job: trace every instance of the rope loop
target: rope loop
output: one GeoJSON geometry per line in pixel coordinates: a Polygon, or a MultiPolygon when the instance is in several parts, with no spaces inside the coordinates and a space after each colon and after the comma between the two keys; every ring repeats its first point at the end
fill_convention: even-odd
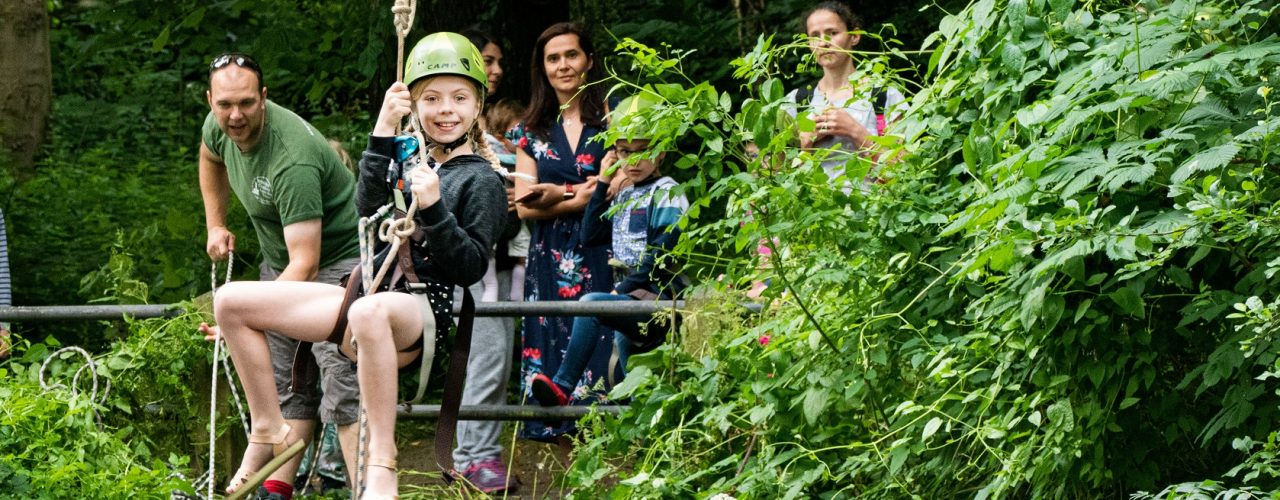
{"type": "Polygon", "coordinates": [[[49,391],[57,389],[68,389],[73,396],[78,395],[80,391],[79,387],[81,378],[87,368],[91,376],[92,385],[89,399],[96,404],[101,405],[105,404],[110,391],[110,380],[104,378],[105,387],[100,396],[97,367],[92,355],[80,347],[68,346],[54,352],[42,363],[38,377],[42,390],[49,391]],[[86,363],[74,372],[70,386],[62,384],[50,384],[45,381],[46,372],[51,362],[65,352],[74,352],[80,354],[86,363]]]}
{"type": "Polygon", "coordinates": [[[416,4],[416,0],[396,0],[391,10],[394,16],[394,24],[397,35],[401,38],[406,37],[410,30],[415,16],[416,4]]]}
{"type": "Polygon", "coordinates": [[[405,218],[384,220],[379,227],[379,237],[382,241],[390,243],[393,238],[403,239],[410,237],[416,230],[416,226],[411,217],[406,216],[405,218]]]}

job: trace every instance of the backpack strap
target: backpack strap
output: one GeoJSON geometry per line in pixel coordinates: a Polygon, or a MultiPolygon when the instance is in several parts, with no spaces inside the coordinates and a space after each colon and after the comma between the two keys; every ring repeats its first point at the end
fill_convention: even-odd
{"type": "Polygon", "coordinates": [[[883,136],[884,132],[887,127],[886,111],[888,95],[887,90],[881,87],[875,87],[872,92],[873,98],[872,103],[876,121],[877,136],[883,136]]]}

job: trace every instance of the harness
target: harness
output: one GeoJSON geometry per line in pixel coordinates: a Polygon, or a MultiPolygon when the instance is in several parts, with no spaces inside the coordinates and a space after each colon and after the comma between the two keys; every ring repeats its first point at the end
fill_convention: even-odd
{"type": "MultiPolygon", "coordinates": [[[[416,212],[416,200],[405,201],[402,167],[413,159],[425,159],[430,168],[439,169],[433,158],[419,147],[413,137],[397,137],[396,159],[388,164],[387,179],[393,187],[390,202],[371,215],[359,220],[361,262],[347,278],[344,295],[337,320],[326,341],[341,344],[348,325],[348,312],[352,303],[361,296],[391,289],[412,294],[446,293],[452,298],[452,290],[443,291],[444,283],[424,282],[416,272],[409,241],[423,241],[426,233],[412,222],[416,212]],[[366,270],[375,267],[375,234],[377,239],[390,244],[376,274],[372,276],[366,270]],[[383,278],[390,268],[392,273],[385,286],[383,278]]],[[[456,475],[452,454],[460,404],[465,383],[474,319],[474,299],[467,287],[463,287],[463,298],[449,364],[434,443],[437,464],[447,483],[456,475]]],[[[424,332],[417,342],[398,352],[406,353],[421,349],[418,386],[414,397],[403,404],[412,405],[423,401],[435,355],[436,332],[424,332]]],[[[433,308],[431,312],[436,315],[436,331],[447,327],[451,310],[440,311],[433,308]]],[[[364,428],[365,411],[361,407],[361,434],[364,428]]]]}

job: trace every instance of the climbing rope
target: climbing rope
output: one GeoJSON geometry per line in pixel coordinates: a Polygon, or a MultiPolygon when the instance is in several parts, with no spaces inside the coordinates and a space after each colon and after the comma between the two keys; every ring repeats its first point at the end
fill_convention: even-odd
{"type": "Polygon", "coordinates": [[[404,67],[404,41],[412,27],[416,9],[416,0],[396,0],[391,10],[394,18],[393,21],[398,39],[397,64],[396,81],[403,81],[404,67]]]}
{"type": "MultiPolygon", "coordinates": [[[[207,482],[207,498],[212,500],[215,480],[216,422],[217,389],[219,366],[221,364],[225,378],[232,394],[232,399],[240,418],[246,437],[250,432],[249,424],[245,414],[235,382],[231,375],[232,371],[228,365],[226,352],[222,349],[224,341],[220,333],[214,340],[214,350],[212,366],[209,427],[209,455],[208,468],[197,482],[197,490],[207,482]]],[[[218,290],[217,265],[216,261],[211,264],[211,298],[216,296],[218,290]]],[[[229,252],[224,284],[231,282],[234,259],[234,254],[229,252]]]]}

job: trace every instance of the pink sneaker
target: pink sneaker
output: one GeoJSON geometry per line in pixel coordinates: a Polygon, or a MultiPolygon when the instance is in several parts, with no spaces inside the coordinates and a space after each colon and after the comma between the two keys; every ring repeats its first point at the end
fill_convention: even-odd
{"type": "Polygon", "coordinates": [[[506,491],[512,492],[516,491],[516,485],[511,483],[507,475],[507,468],[500,458],[496,457],[474,463],[463,472],[462,477],[483,493],[489,494],[506,491]]]}

